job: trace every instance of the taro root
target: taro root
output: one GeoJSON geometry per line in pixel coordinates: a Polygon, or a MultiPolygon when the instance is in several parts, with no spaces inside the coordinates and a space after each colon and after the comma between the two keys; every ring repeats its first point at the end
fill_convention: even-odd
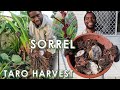
{"type": "Polygon", "coordinates": [[[76,70],[81,73],[84,74],[90,75],[91,73],[90,69],[86,67],[87,66],[87,62],[85,66],[85,63],[82,65],[77,64],[79,65],[76,64],[75,67],[76,70]]]}
{"type": "Polygon", "coordinates": [[[86,61],[84,57],[80,56],[81,57],[76,57],[75,60],[76,66],[75,64],[75,69],[80,72],[84,74],[91,74],[91,70],[90,72],[89,68],[86,67],[88,63],[87,59],[86,61]]]}
{"type": "Polygon", "coordinates": [[[84,66],[76,66],[75,69],[79,72],[83,74],[85,74],[90,75],[91,73],[91,71],[84,66]]]}
{"type": "MultiPolygon", "coordinates": [[[[100,75],[106,72],[110,67],[114,61],[118,61],[119,59],[120,52],[119,54],[118,50],[119,51],[117,47],[117,46],[112,45],[114,46],[111,49],[112,43],[110,41],[105,39],[105,38],[98,35],[93,36],[91,34],[86,35],[88,34],[86,34],[76,38],[74,41],[74,46],[77,48],[73,50],[75,51],[74,53],[71,49],[72,53],[72,55],[69,55],[69,58],[70,62],[74,61],[75,63],[75,65],[72,65],[72,62],[71,64],[77,71],[83,74],[87,74],[88,76],[91,75],[92,75],[94,76],[89,76],[91,77],[98,76],[96,75],[97,76],[93,75],[94,74],[97,74],[100,75]],[[88,36],[90,35],[92,36],[88,36]],[[95,39],[97,40],[94,40],[95,39]]],[[[85,77],[87,77],[86,75],[85,77]]]]}
{"type": "Polygon", "coordinates": [[[111,65],[112,62],[113,64],[113,60],[111,59],[111,55],[110,50],[106,49],[104,49],[103,54],[103,56],[99,58],[98,63],[98,64],[102,69],[103,70],[107,68],[111,65]]]}
{"type": "MultiPolygon", "coordinates": [[[[110,67],[110,66],[113,62],[115,58],[117,53],[117,49],[116,47],[112,47],[112,48],[108,50],[109,49],[105,49],[105,47],[95,40],[90,39],[83,41],[81,38],[79,41],[75,42],[78,48],[75,50],[76,54],[74,54],[75,60],[75,69],[79,72],[83,74],[87,74],[88,75],[97,74],[107,68],[110,67]]],[[[73,52],[72,53],[73,55],[73,52]]]]}
{"type": "Polygon", "coordinates": [[[100,47],[96,45],[92,46],[91,50],[89,52],[89,57],[93,60],[97,60],[101,57],[102,53],[102,51],[100,47]]]}
{"type": "Polygon", "coordinates": [[[80,49],[78,50],[83,49],[84,43],[84,42],[81,38],[77,43],[78,49],[80,49]]]}
{"type": "Polygon", "coordinates": [[[42,71],[50,70],[51,69],[50,60],[47,58],[46,57],[48,57],[47,53],[45,56],[47,56],[45,57],[41,55],[39,48],[38,50],[36,49],[34,49],[30,55],[31,57],[30,56],[31,60],[31,65],[33,70],[44,70],[42,71]]]}
{"type": "Polygon", "coordinates": [[[98,65],[91,61],[85,60],[84,57],[76,57],[75,60],[76,63],[75,68],[77,70],[81,73],[89,75],[92,74],[97,74],[99,72],[98,67],[98,65]]]}
{"type": "Polygon", "coordinates": [[[86,66],[85,65],[86,63],[83,57],[78,57],[80,58],[76,58],[76,59],[75,62],[76,60],[76,65],[86,66]]]}
{"type": "Polygon", "coordinates": [[[85,51],[84,50],[80,50],[80,52],[79,50],[75,56],[76,57],[78,57],[84,55],[85,51]]]}
{"type": "Polygon", "coordinates": [[[84,58],[87,59],[88,59],[89,55],[86,50],[86,48],[84,49],[85,51],[83,55],[84,58]]]}
{"type": "Polygon", "coordinates": [[[100,58],[99,62],[98,63],[98,64],[102,69],[103,70],[109,67],[112,62],[112,61],[109,60],[104,58],[100,58]]]}
{"type": "Polygon", "coordinates": [[[91,74],[95,74],[99,73],[98,66],[97,64],[91,61],[89,61],[89,65],[90,63],[89,68],[91,72],[91,74]]]}

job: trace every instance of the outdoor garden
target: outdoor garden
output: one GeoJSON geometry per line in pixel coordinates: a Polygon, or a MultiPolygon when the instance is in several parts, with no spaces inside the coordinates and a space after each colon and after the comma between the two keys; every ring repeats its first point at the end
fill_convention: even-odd
{"type": "MultiPolygon", "coordinates": [[[[29,34],[28,25],[28,24],[30,20],[28,16],[26,11],[20,11],[20,13],[21,14],[17,15],[12,12],[10,12],[11,16],[7,16],[3,15],[4,10],[3,12],[2,10],[0,13],[0,79],[19,79],[22,77],[18,78],[9,77],[5,77],[4,78],[3,71],[6,70],[9,72],[11,69],[13,72],[17,70],[27,70],[29,73],[31,73],[31,69],[30,48],[30,42],[28,32],[29,34]]],[[[70,12],[67,12],[65,16],[64,12],[60,12],[61,16],[56,16],[56,11],[54,12],[53,10],[53,14],[51,17],[53,20],[53,26],[52,28],[55,32],[55,36],[56,34],[57,39],[62,40],[66,39],[70,40],[75,38],[77,31],[77,21],[75,16],[74,13],[70,12]]],[[[62,57],[64,57],[64,52],[61,52],[62,57]]],[[[29,76],[26,78],[30,78],[30,76],[29,76]]],[[[59,68],[59,65],[58,66],[59,68]]]]}
{"type": "MultiPolygon", "coordinates": [[[[24,69],[29,70],[30,68],[30,59],[28,55],[29,53],[29,42],[28,29],[27,25],[28,26],[29,19],[27,15],[26,11],[22,11],[21,10],[20,15],[17,15],[11,12],[10,11],[11,16],[7,16],[3,15],[3,12],[5,11],[1,11],[0,14],[0,78],[2,79],[6,77],[3,77],[3,71],[5,70],[10,71],[8,70],[12,70],[14,71],[18,69],[18,70],[22,70],[24,69]]],[[[10,78],[12,77],[7,77],[10,78]]]]}

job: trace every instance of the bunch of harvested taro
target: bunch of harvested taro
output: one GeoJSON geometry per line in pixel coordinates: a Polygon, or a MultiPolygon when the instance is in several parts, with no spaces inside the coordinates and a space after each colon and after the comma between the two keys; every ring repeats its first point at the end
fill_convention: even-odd
{"type": "Polygon", "coordinates": [[[52,66],[51,64],[53,63],[51,63],[52,55],[48,52],[46,51],[44,55],[41,55],[40,49],[36,48],[37,49],[32,50],[32,52],[30,56],[31,62],[32,71],[33,70],[39,70],[39,71],[43,70],[45,72],[47,70],[51,70],[52,66]]]}
{"type": "Polygon", "coordinates": [[[75,58],[75,64],[74,68],[79,72],[83,74],[90,75],[96,74],[99,73],[105,69],[109,67],[110,67],[113,62],[115,58],[116,54],[115,52],[116,52],[115,48],[113,48],[113,47],[109,49],[109,50],[104,47],[104,45],[103,45],[98,42],[96,41],[98,40],[87,39],[89,40],[83,41],[82,39],[76,42],[76,44],[77,48],[76,46],[77,49],[74,50],[76,50],[76,54],[74,54],[75,58]]]}

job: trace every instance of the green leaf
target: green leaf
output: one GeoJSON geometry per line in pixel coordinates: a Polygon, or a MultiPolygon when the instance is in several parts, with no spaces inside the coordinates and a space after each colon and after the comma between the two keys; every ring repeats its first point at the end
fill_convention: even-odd
{"type": "Polygon", "coordinates": [[[1,73],[4,71],[2,70],[9,69],[11,68],[8,66],[11,62],[11,61],[7,63],[3,63],[1,67],[0,76],[4,73],[1,73]]]}
{"type": "MultiPolygon", "coordinates": [[[[8,22],[12,27],[14,31],[15,29],[15,32],[19,32],[18,31],[22,32],[20,38],[21,42],[23,45],[26,51],[27,51],[27,42],[29,45],[29,41],[28,32],[27,33],[28,29],[23,27],[23,25],[24,25],[26,24],[22,24],[24,23],[21,18],[23,17],[18,17],[18,16],[10,12],[13,20],[15,21],[17,25],[14,24],[14,23],[3,16],[4,19],[8,21],[8,22]]],[[[28,26],[26,26],[26,27],[27,27],[28,26]]]]}
{"type": "Polygon", "coordinates": [[[2,33],[1,38],[1,49],[7,52],[4,53],[7,53],[11,51],[12,49],[12,51],[16,51],[17,53],[18,49],[18,45],[19,41],[18,43],[18,38],[16,37],[14,33],[9,30],[7,31],[2,33]]]}
{"type": "Polygon", "coordinates": [[[68,34],[66,35],[70,35],[72,27],[71,28],[71,24],[67,29],[66,33],[68,34]]]}
{"type": "Polygon", "coordinates": [[[23,15],[27,16],[27,11],[20,11],[20,15],[23,15]]]}
{"type": "Polygon", "coordinates": [[[1,55],[0,53],[0,57],[4,60],[10,61],[9,57],[6,53],[2,53],[1,55]]]}
{"type": "Polygon", "coordinates": [[[15,31],[16,32],[20,30],[13,24],[13,22],[3,16],[4,19],[8,21],[8,22],[12,27],[15,31]]]}
{"type": "Polygon", "coordinates": [[[72,40],[75,38],[76,34],[74,33],[71,37],[72,40]]]}
{"type": "Polygon", "coordinates": [[[0,67],[2,64],[3,60],[0,56],[0,67]]]}
{"type": "Polygon", "coordinates": [[[22,61],[21,62],[22,58],[18,55],[12,55],[12,61],[16,64],[20,64],[22,61]]]}
{"type": "Polygon", "coordinates": [[[61,30],[60,35],[62,37],[64,37],[64,33],[61,29],[60,32],[61,30]]]}
{"type": "MultiPolygon", "coordinates": [[[[26,36],[26,33],[25,29],[24,29],[22,24],[15,14],[14,14],[10,12],[12,16],[12,18],[16,21],[19,26],[24,38],[25,42],[29,40],[28,39],[26,36]]],[[[19,18],[21,18],[20,16],[19,18]]]]}
{"type": "Polygon", "coordinates": [[[27,66],[26,65],[25,70],[29,70],[30,68],[31,67],[27,66]]]}
{"type": "Polygon", "coordinates": [[[5,28],[5,24],[7,23],[2,23],[0,26],[1,26],[0,31],[0,35],[2,33],[5,28]]]}

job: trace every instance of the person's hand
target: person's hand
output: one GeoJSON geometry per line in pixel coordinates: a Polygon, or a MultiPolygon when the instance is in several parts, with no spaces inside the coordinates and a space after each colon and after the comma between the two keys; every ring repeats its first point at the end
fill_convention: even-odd
{"type": "Polygon", "coordinates": [[[115,45],[113,45],[110,51],[111,51],[111,60],[112,58],[114,62],[118,62],[120,58],[120,53],[118,47],[115,45]]]}

